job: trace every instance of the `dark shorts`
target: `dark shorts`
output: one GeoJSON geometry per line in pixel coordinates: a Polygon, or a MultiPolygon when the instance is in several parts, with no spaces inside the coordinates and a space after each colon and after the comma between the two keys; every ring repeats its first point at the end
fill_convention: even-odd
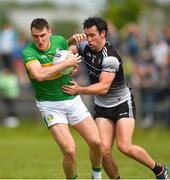
{"type": "Polygon", "coordinates": [[[112,120],[115,124],[119,119],[123,118],[127,118],[127,117],[131,118],[135,118],[136,112],[135,103],[132,95],[131,98],[127,101],[121,104],[114,107],[109,108],[103,107],[102,107],[95,105],[94,119],[100,117],[106,118],[112,120]]]}

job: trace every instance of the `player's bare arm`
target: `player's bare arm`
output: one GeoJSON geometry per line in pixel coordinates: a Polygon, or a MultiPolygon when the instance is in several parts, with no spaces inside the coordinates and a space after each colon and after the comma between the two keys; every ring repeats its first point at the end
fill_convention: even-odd
{"type": "Polygon", "coordinates": [[[98,94],[99,95],[106,94],[108,92],[113,80],[115,76],[115,73],[103,72],[101,74],[100,73],[99,82],[85,87],[79,86],[77,82],[73,81],[72,82],[71,81],[72,85],[64,85],[62,88],[62,90],[66,93],[71,95],[76,94],[89,94],[94,95],[98,94]]]}
{"type": "Polygon", "coordinates": [[[77,55],[79,54],[73,55],[75,54],[70,53],[65,60],[55,65],[47,67],[42,67],[39,61],[32,61],[31,63],[27,64],[27,68],[29,72],[35,79],[39,81],[43,81],[48,79],[52,77],[58,73],[59,73],[66,68],[72,66],[77,67],[77,65],[80,61],[81,57],[79,56],[77,55]]]}

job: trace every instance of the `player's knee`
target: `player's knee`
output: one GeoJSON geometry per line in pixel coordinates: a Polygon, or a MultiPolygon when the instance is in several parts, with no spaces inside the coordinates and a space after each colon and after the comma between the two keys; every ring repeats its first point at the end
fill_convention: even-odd
{"type": "Polygon", "coordinates": [[[90,145],[92,149],[101,149],[101,142],[100,138],[97,138],[91,142],[90,145]]]}
{"type": "Polygon", "coordinates": [[[119,143],[118,142],[117,146],[119,150],[123,153],[127,155],[130,153],[130,145],[126,143],[121,143],[123,142],[119,143]]]}
{"type": "Polygon", "coordinates": [[[103,145],[102,145],[103,159],[105,159],[110,158],[110,157],[112,153],[112,151],[110,147],[103,145]]]}
{"type": "Polygon", "coordinates": [[[64,151],[64,157],[68,160],[72,161],[73,163],[76,159],[76,147],[70,146],[69,146],[65,148],[64,151]]]}

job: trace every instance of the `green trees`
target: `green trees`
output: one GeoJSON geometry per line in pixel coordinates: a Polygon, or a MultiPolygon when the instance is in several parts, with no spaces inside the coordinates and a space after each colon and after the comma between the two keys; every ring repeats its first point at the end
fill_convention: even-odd
{"type": "Polygon", "coordinates": [[[126,24],[129,22],[135,22],[137,21],[141,11],[142,11],[143,7],[143,5],[142,1],[136,0],[107,0],[107,7],[102,13],[103,17],[110,20],[114,23],[116,27],[120,29],[126,24]]]}

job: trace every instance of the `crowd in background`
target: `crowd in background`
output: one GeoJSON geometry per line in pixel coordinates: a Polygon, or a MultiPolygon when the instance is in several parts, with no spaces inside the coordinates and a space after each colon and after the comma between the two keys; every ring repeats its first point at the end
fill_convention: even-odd
{"type": "Polygon", "coordinates": [[[23,32],[19,32],[15,29],[11,23],[8,22],[4,24],[0,32],[0,93],[1,105],[2,106],[6,108],[3,109],[1,106],[1,113],[2,116],[2,111],[5,110],[5,113],[3,121],[4,125],[8,125],[12,127],[18,126],[19,122],[19,115],[17,114],[15,106],[16,106],[16,101],[21,95],[23,90],[27,89],[30,85],[29,86],[29,81],[24,68],[22,60],[22,51],[28,41],[26,36],[23,32]]]}
{"type": "MultiPolygon", "coordinates": [[[[169,128],[170,126],[170,85],[170,26],[165,27],[160,33],[151,28],[146,35],[142,32],[137,24],[131,23],[128,24],[119,32],[108,19],[108,24],[109,30],[107,39],[109,40],[118,51],[123,60],[123,64],[125,71],[127,82],[132,89],[132,92],[135,96],[137,104],[138,114],[137,119],[140,125],[144,128],[148,128],[152,127],[156,124],[162,124],[169,128]]],[[[2,117],[2,113],[0,110],[0,119],[4,118],[0,122],[14,127],[18,125],[20,116],[18,111],[16,111],[16,106],[19,100],[23,99],[33,92],[22,61],[22,51],[25,46],[29,42],[28,35],[15,29],[10,23],[5,23],[0,31],[0,106],[5,107],[5,113],[2,117]]],[[[85,84],[88,83],[88,79],[84,78],[86,76],[86,72],[85,68],[82,64],[77,75],[73,78],[77,78],[80,82],[85,84]]],[[[84,99],[86,104],[91,104],[91,97],[87,96],[84,99]]]]}
{"type": "Polygon", "coordinates": [[[142,127],[147,128],[152,127],[156,122],[160,123],[163,122],[166,126],[170,126],[170,105],[169,101],[170,91],[170,32],[170,26],[165,27],[162,32],[157,32],[152,28],[145,34],[141,33],[139,26],[136,24],[130,23],[124,28],[122,33],[123,41],[119,40],[122,39],[117,32],[116,34],[112,25],[112,31],[110,32],[109,39],[112,39],[112,43],[118,50],[123,57],[123,61],[125,69],[125,72],[129,85],[133,87],[138,93],[139,102],[138,107],[140,115],[139,119],[141,120],[142,127]]]}

